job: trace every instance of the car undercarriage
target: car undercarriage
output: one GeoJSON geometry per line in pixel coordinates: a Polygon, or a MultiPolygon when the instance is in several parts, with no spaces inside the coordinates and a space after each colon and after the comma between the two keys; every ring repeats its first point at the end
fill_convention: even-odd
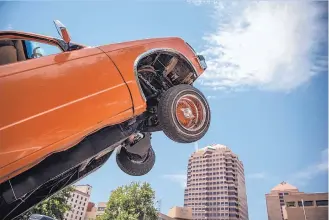
{"type": "Polygon", "coordinates": [[[107,127],[87,137],[75,146],[65,151],[55,153],[49,156],[29,170],[5,182],[0,185],[0,219],[13,219],[19,215],[59,190],[79,180],[95,170],[105,163],[115,148],[121,144],[127,139],[128,133],[124,132],[119,124],[115,126],[107,127]]]}

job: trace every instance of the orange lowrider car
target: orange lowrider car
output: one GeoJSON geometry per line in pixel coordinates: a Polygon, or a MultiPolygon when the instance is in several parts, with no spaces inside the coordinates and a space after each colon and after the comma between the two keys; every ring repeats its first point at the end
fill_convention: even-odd
{"type": "Polygon", "coordinates": [[[161,131],[175,142],[190,143],[201,139],[208,130],[210,122],[210,110],[207,100],[201,92],[192,86],[194,81],[205,71],[206,65],[204,57],[196,54],[189,44],[183,40],[175,37],[140,40],[94,47],[88,47],[71,42],[68,30],[58,21],[54,21],[61,39],[36,34],[13,31],[0,31],[0,212],[0,219],[12,219],[63,188],[77,181],[99,168],[116,149],[116,162],[126,174],[138,176],[148,173],[154,165],[155,155],[150,142],[152,132],[161,131]]]}

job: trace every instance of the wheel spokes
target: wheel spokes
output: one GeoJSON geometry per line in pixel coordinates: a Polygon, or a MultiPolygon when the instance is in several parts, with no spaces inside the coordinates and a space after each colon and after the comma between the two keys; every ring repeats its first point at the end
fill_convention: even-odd
{"type": "Polygon", "coordinates": [[[190,131],[195,131],[199,129],[204,125],[205,121],[205,117],[206,111],[205,107],[199,97],[198,97],[194,95],[185,95],[181,97],[180,97],[176,105],[176,117],[180,125],[184,128],[190,131]]]}

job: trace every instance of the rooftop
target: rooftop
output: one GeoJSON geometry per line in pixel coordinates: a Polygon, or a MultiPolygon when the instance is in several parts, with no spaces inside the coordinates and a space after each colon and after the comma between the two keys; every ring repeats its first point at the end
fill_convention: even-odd
{"type": "Polygon", "coordinates": [[[196,150],[199,151],[205,151],[209,149],[211,150],[220,149],[229,149],[227,146],[219,144],[211,144],[213,145],[209,145],[203,148],[196,150]]]}
{"type": "Polygon", "coordinates": [[[297,192],[299,191],[298,188],[284,181],[282,182],[273,188],[272,189],[271,191],[293,191],[297,192]]]}

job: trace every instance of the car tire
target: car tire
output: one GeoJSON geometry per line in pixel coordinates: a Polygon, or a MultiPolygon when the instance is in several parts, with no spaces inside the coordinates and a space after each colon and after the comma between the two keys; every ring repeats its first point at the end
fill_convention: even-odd
{"type": "Polygon", "coordinates": [[[155,163],[155,153],[153,149],[154,148],[150,148],[147,155],[144,160],[133,160],[130,155],[124,147],[120,147],[117,151],[116,157],[116,161],[120,169],[127,174],[133,176],[142,176],[148,173],[153,167],[155,163]]]}
{"type": "Polygon", "coordinates": [[[210,124],[211,116],[209,104],[203,94],[197,89],[190,85],[182,84],[172,87],[165,92],[164,92],[159,102],[158,111],[158,119],[166,136],[172,140],[179,143],[191,143],[200,140],[208,131],[210,124]]]}

